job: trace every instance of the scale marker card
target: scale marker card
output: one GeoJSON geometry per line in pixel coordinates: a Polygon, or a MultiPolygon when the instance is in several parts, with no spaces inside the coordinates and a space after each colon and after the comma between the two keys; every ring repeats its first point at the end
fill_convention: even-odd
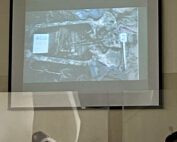
{"type": "Polygon", "coordinates": [[[49,39],[49,34],[34,34],[33,39],[33,53],[48,53],[49,39]]]}

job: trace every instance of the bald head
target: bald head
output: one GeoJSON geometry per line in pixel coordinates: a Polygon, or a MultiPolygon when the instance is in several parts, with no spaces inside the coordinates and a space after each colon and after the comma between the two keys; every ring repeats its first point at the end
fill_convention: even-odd
{"type": "Polygon", "coordinates": [[[40,131],[36,132],[32,135],[32,142],[40,142],[44,139],[48,137],[46,134],[40,131]]]}

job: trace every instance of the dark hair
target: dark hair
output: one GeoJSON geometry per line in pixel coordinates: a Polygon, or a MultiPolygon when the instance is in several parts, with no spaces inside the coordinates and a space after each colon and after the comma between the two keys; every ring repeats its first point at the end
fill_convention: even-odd
{"type": "Polygon", "coordinates": [[[40,131],[33,133],[32,138],[32,142],[41,142],[42,140],[43,139],[48,137],[46,134],[40,131]]]}
{"type": "Polygon", "coordinates": [[[166,137],[165,142],[175,142],[173,141],[177,140],[177,131],[173,133],[166,137]]]}

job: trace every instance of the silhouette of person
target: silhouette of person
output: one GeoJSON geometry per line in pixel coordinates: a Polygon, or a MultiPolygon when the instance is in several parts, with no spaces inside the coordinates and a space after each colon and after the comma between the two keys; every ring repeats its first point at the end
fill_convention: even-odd
{"type": "Polygon", "coordinates": [[[166,137],[165,142],[177,142],[177,131],[171,134],[166,137]]]}

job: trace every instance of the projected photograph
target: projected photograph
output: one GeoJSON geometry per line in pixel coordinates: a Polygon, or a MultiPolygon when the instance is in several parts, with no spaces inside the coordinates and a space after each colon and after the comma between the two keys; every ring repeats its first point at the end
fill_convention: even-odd
{"type": "Polygon", "coordinates": [[[68,10],[40,11],[30,11],[26,12],[25,29],[24,63],[24,72],[23,77],[24,83],[35,83],[77,81],[97,81],[130,80],[139,80],[139,43],[138,39],[139,35],[138,22],[138,8],[130,7],[132,8],[116,8],[94,9],[68,10]]]}

